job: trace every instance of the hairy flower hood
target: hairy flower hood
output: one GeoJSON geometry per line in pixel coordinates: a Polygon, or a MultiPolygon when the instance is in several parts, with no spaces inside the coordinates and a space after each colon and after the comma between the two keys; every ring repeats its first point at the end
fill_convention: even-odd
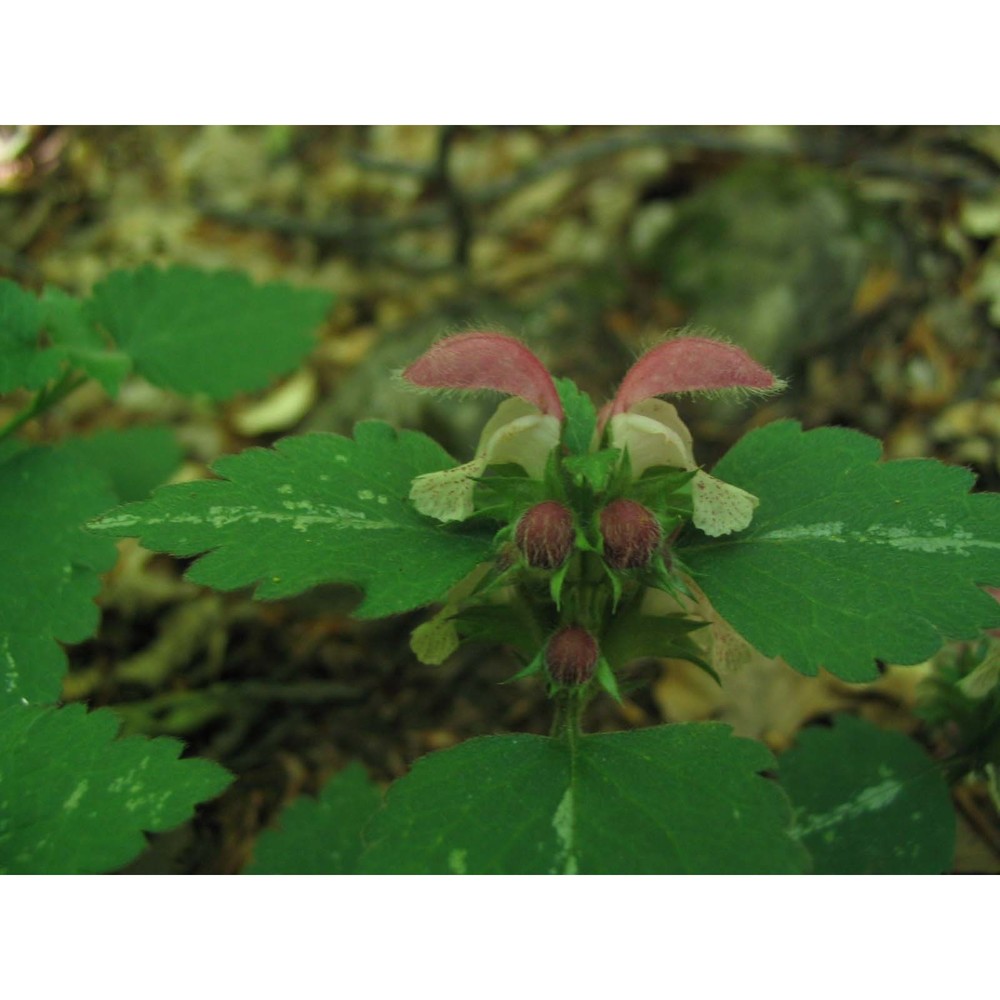
{"type": "Polygon", "coordinates": [[[471,332],[445,338],[435,344],[403,372],[403,378],[418,387],[442,390],[490,390],[517,397],[534,406],[540,413],[553,416],[560,422],[563,418],[563,408],[553,380],[542,362],[521,342],[507,335],[488,332],[471,332]]]}
{"type": "Polygon", "coordinates": [[[490,464],[518,463],[532,478],[541,478],[550,452],[558,446],[564,413],[556,386],[544,365],[525,345],[510,336],[488,332],[470,332],[441,339],[402,373],[402,377],[416,387],[436,390],[467,391],[490,390],[509,395],[483,429],[474,459],[453,469],[422,475],[414,480],[410,496],[419,512],[445,522],[464,520],[473,514],[475,481],[490,464]]]}
{"type": "MultiPolygon", "coordinates": [[[[443,391],[493,391],[509,395],[484,428],[473,460],[455,468],[416,477],[409,495],[420,512],[442,521],[462,521],[473,514],[475,481],[491,464],[518,463],[532,478],[541,478],[550,453],[559,444],[564,412],[554,380],[539,359],[522,343],[507,335],[491,332],[472,332],[448,337],[436,343],[401,374],[404,379],[418,388],[443,391]]],[[[657,465],[697,471],[692,481],[694,524],[708,535],[719,536],[748,526],[758,501],[752,495],[696,469],[691,435],[672,405],[656,397],[680,393],[711,393],[730,390],[764,394],[781,388],[781,381],[735,346],[701,336],[680,336],[659,344],[640,358],[627,373],[615,397],[599,414],[598,441],[606,429],[610,445],[627,452],[634,477],[657,465]]]]}
{"type": "Polygon", "coordinates": [[[784,383],[738,347],[705,337],[680,336],[659,344],[641,357],[626,374],[614,399],[601,411],[598,432],[602,434],[606,426],[610,445],[628,453],[632,474],[637,477],[653,466],[665,466],[696,471],[692,483],[693,524],[710,536],[719,536],[747,528],[758,502],[757,498],[702,471],[695,463],[691,435],[673,405],[655,397],[681,393],[712,393],[729,390],[757,393],[777,391],[784,383]]]}

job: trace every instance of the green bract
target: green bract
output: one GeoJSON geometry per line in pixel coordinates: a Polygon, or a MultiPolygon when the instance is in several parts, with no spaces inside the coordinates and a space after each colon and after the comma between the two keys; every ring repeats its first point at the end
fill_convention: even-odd
{"type": "Polygon", "coordinates": [[[597,425],[597,415],[593,404],[589,396],[583,392],[569,378],[559,378],[554,381],[564,410],[564,429],[562,439],[566,448],[571,455],[584,455],[590,451],[597,425]]]}

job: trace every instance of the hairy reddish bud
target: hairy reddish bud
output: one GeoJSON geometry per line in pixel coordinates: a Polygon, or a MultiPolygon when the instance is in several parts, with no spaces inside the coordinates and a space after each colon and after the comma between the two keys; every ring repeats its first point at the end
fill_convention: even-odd
{"type": "Polygon", "coordinates": [[[587,683],[594,675],[599,655],[598,643],[594,636],[581,626],[568,626],[559,630],[549,639],[545,652],[545,661],[550,677],[559,684],[569,686],[579,686],[587,683]]]}
{"type": "Polygon", "coordinates": [[[600,517],[600,528],[604,543],[604,558],[608,565],[617,570],[636,568],[647,565],[661,538],[660,525],[652,512],[636,501],[620,498],[607,505],[602,511],[600,517]]]}
{"type": "Polygon", "coordinates": [[[571,553],[575,534],[572,514],[568,508],[556,501],[545,501],[529,509],[518,522],[515,533],[515,542],[530,566],[543,569],[554,569],[562,565],[571,553]]]}

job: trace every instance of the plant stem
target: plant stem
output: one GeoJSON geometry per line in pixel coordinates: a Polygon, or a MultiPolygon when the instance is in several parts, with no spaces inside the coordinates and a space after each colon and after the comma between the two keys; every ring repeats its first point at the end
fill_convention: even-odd
{"type": "Polygon", "coordinates": [[[66,371],[53,385],[42,388],[31,402],[19,413],[0,429],[0,442],[14,433],[22,426],[59,403],[88,379],[87,375],[66,371]]]}
{"type": "Polygon", "coordinates": [[[586,702],[579,691],[571,690],[563,690],[556,695],[554,700],[555,708],[552,727],[550,733],[553,738],[565,740],[572,748],[582,734],[581,727],[581,717],[586,702]]]}

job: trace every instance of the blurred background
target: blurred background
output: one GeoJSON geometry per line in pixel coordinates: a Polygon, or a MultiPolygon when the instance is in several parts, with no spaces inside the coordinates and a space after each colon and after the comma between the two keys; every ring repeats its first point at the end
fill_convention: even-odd
{"type": "MultiPolygon", "coordinates": [[[[790,380],[788,392],[762,404],[680,403],[707,467],[747,428],[781,417],[855,427],[883,439],[889,457],[931,456],[972,467],[983,489],[1000,490],[1000,127],[180,127],[76,128],[32,126],[0,128],[0,273],[38,291],[45,283],[82,293],[113,269],[151,262],[227,269],[335,292],[336,304],[306,367],[266,391],[219,406],[184,399],[134,379],[112,403],[96,384],[85,386],[28,433],[42,441],[103,428],[167,424],[187,456],[178,478],[202,477],[217,456],[307,430],[349,431],[356,419],[377,417],[434,434],[460,461],[468,458],[491,403],[435,402],[399,391],[388,377],[444,333],[492,327],[522,336],[557,374],[570,376],[601,402],[640,350],[668,330],[694,326],[730,339],[790,380]]],[[[408,636],[423,614],[360,626],[348,618],[353,595],[330,589],[272,605],[205,591],[182,580],[183,565],[126,543],[103,598],[104,622],[99,637],[71,650],[73,669],[64,696],[116,708],[129,731],[174,735],[238,773],[237,785],[178,832],[158,838],[135,871],[238,871],[278,808],[355,759],[382,781],[400,775],[422,754],[481,733],[549,728],[544,694],[533,681],[500,686],[515,664],[502,650],[465,649],[441,667],[420,666],[409,651],[408,636]]],[[[724,690],[683,664],[649,661],[636,667],[638,685],[620,708],[602,698],[588,721],[597,730],[717,717],[782,751],[802,725],[846,708],[887,726],[915,733],[919,684],[930,668],[888,669],[876,685],[849,687],[830,678],[809,681],[776,664],[727,678],[724,690]]],[[[960,870],[998,870],[1000,831],[978,791],[961,800],[960,870]]]]}

